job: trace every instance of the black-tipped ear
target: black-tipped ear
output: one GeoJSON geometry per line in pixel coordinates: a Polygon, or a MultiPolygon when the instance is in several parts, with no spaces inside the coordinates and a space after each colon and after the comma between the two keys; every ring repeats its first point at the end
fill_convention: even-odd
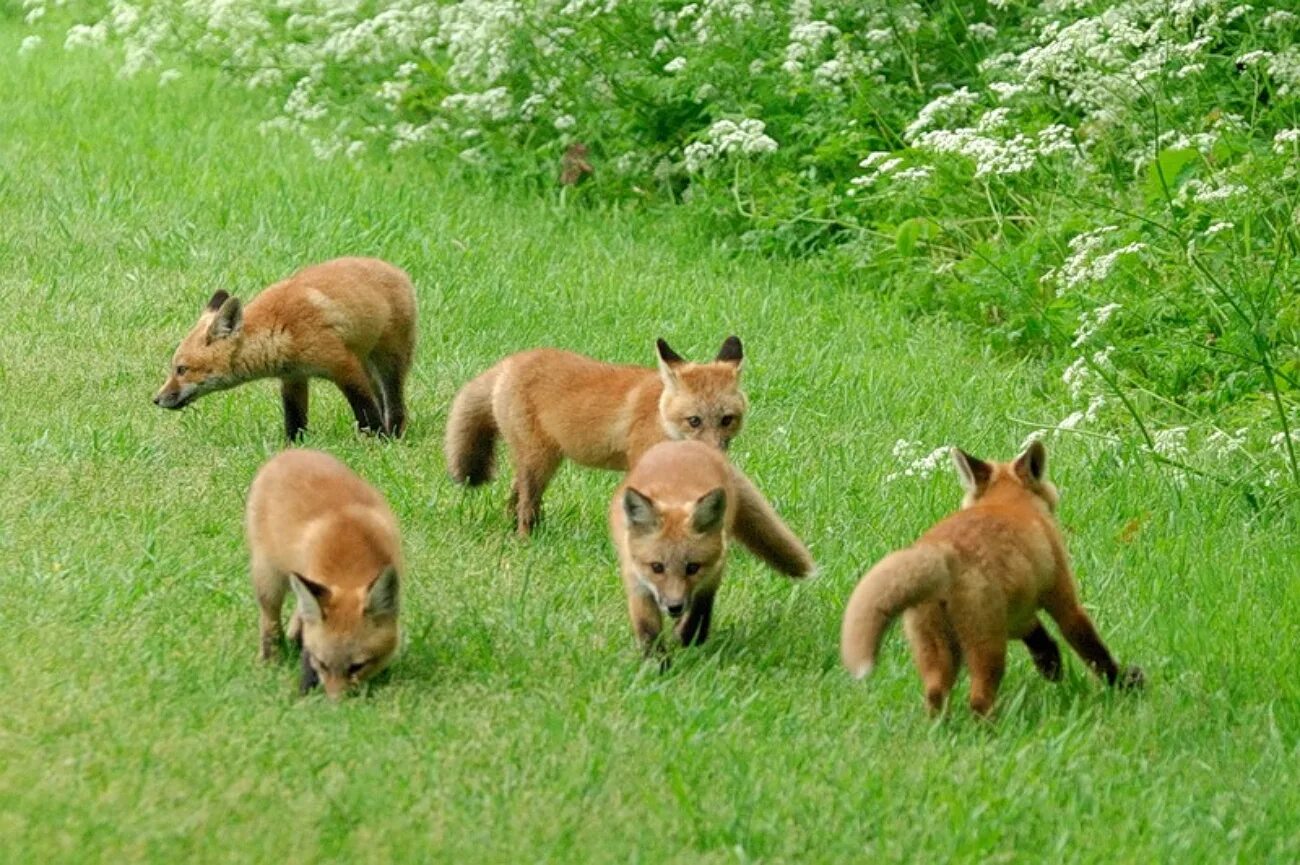
{"type": "Polygon", "coordinates": [[[656,344],[659,359],[662,363],[673,366],[687,362],[672,349],[664,339],[658,337],[656,344]]]}
{"type": "Polygon", "coordinates": [[[992,466],[985,462],[964,452],[959,448],[953,447],[950,452],[954,464],[958,472],[963,488],[969,493],[974,494],[987,484],[992,474],[992,466]]]}
{"type": "Polygon", "coordinates": [[[208,341],[226,338],[237,332],[242,325],[242,305],[238,298],[230,296],[220,306],[208,330],[208,341]]]}
{"type": "Polygon", "coordinates": [[[630,487],[624,491],[623,502],[623,508],[629,527],[639,531],[651,531],[657,528],[659,524],[659,515],[652,501],[638,491],[630,487]]]}
{"type": "Polygon", "coordinates": [[[398,611],[399,579],[396,568],[390,565],[384,569],[381,573],[370,585],[367,590],[365,610],[367,615],[375,617],[396,615],[398,611]]]}
{"type": "Polygon", "coordinates": [[[736,335],[731,335],[726,338],[719,351],[715,359],[718,362],[729,362],[739,365],[743,360],[743,347],[740,339],[736,335]]]}
{"type": "Polygon", "coordinates": [[[702,534],[713,532],[721,526],[726,512],[726,494],[724,489],[720,487],[714,489],[697,500],[691,518],[692,529],[697,533],[702,534]]]}
{"type": "Polygon", "coordinates": [[[1023,479],[1041,482],[1045,476],[1046,470],[1047,456],[1045,447],[1041,441],[1035,440],[1017,459],[1014,464],[1014,468],[1018,476],[1023,479]]]}
{"type": "Polygon", "coordinates": [[[298,608],[303,618],[309,621],[320,621],[324,618],[321,604],[329,594],[328,588],[321,584],[311,581],[299,574],[291,573],[289,577],[289,582],[298,603],[298,608]]]}
{"type": "Polygon", "coordinates": [[[211,297],[206,306],[206,311],[218,311],[221,307],[230,296],[228,292],[224,290],[218,290],[211,297]]]}

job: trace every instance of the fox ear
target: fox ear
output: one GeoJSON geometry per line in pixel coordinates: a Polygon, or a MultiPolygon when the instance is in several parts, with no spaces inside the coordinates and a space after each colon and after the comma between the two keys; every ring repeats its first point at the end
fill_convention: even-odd
{"type": "Polygon", "coordinates": [[[218,290],[211,297],[206,306],[206,311],[218,311],[224,303],[230,296],[228,292],[224,290],[218,290]]]}
{"type": "Polygon", "coordinates": [[[966,453],[959,448],[953,447],[950,452],[954,464],[958,472],[963,487],[968,494],[976,494],[983,486],[987,484],[992,474],[992,467],[987,463],[966,453]]]}
{"type": "Polygon", "coordinates": [[[1023,479],[1041,483],[1046,473],[1047,456],[1045,447],[1041,441],[1036,440],[1015,460],[1014,467],[1017,475],[1023,479]]]}
{"type": "Polygon", "coordinates": [[[242,305],[237,297],[230,296],[225,299],[217,310],[216,315],[209,327],[208,342],[226,338],[236,333],[242,325],[242,305]]]}
{"type": "Polygon", "coordinates": [[[726,511],[726,493],[722,487],[718,487],[698,499],[693,510],[691,518],[692,529],[697,533],[704,534],[717,530],[722,524],[726,511]]]}
{"type": "Polygon", "coordinates": [[[659,514],[652,501],[647,497],[635,489],[629,487],[624,493],[623,500],[623,508],[629,527],[639,531],[652,531],[659,526],[659,514]]]}
{"type": "Polygon", "coordinates": [[[298,602],[298,608],[303,619],[314,622],[323,621],[323,612],[320,604],[329,594],[328,588],[312,581],[296,573],[290,573],[289,578],[290,585],[298,602]]]}
{"type": "Polygon", "coordinates": [[[743,361],[743,347],[740,339],[734,335],[730,335],[723,343],[715,359],[716,362],[728,362],[734,364],[738,369],[743,361]]]}
{"type": "Polygon", "coordinates": [[[368,587],[366,599],[365,611],[368,616],[377,617],[397,615],[398,609],[399,577],[396,568],[390,565],[384,569],[378,577],[368,587]]]}
{"type": "Polygon", "coordinates": [[[677,383],[676,367],[684,364],[685,360],[672,349],[663,338],[658,338],[656,342],[659,370],[666,387],[676,387],[677,383]]]}

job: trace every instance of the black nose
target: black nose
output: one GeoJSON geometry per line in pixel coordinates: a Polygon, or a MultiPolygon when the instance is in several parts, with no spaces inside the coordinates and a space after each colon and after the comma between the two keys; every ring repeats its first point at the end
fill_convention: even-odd
{"type": "Polygon", "coordinates": [[[161,405],[161,395],[156,395],[151,401],[156,405],[161,405]]]}
{"type": "Polygon", "coordinates": [[[674,618],[679,618],[685,612],[685,603],[669,604],[667,607],[667,611],[670,616],[674,618]]]}

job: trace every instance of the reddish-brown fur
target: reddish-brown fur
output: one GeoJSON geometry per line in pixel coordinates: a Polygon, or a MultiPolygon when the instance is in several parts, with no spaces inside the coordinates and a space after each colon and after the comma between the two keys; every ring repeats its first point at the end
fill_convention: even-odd
{"type": "Polygon", "coordinates": [[[401,436],[406,422],[403,388],[413,355],[415,335],[415,297],[409,277],[395,266],[374,258],[341,258],[306,268],[264,290],[245,306],[224,291],[217,292],[175,352],[167,381],[153,399],[163,408],[181,409],[203,395],[261,378],[280,378],[287,436],[295,440],[305,431],[308,411],[308,382],[312,377],[328,378],[345,394],[362,431],[401,436]]]}
{"type": "MultiPolygon", "coordinates": [[[[684,361],[659,340],[659,370],[605,363],[566,351],[541,349],[512,354],[463,387],[453,403],[446,432],[446,456],[453,480],[475,486],[493,477],[496,437],[505,438],[515,471],[511,500],[519,534],[527,536],[538,519],[543,491],[565,457],[589,467],[627,470],[652,446],[668,440],[697,440],[724,451],[741,429],[748,403],[738,384],[743,351],[739,340],[730,336],[712,363],[696,364],[684,361]]],[[[759,492],[742,474],[737,482],[738,514],[734,529],[736,538],[779,571],[794,576],[806,576],[814,570],[810,554],[787,529],[773,536],[768,530],[781,522],[759,492]]]]}
{"type": "Polygon", "coordinates": [[[961,510],[938,523],[911,547],[888,554],[862,578],[848,602],[843,621],[841,649],[843,663],[857,678],[870,674],[886,627],[901,611],[930,712],[940,712],[955,681],[959,660],[965,660],[971,675],[970,707],[979,715],[990,713],[1003,675],[1008,639],[1024,640],[1040,673],[1054,682],[1062,675],[1059,649],[1036,616],[1044,609],[1056,622],[1066,640],[1097,674],[1113,685],[1139,686],[1143,675],[1136,666],[1121,671],[1080,604],[1064,546],[1054,516],[1058,493],[1046,477],[1046,451],[1037,441],[1013,463],[985,463],[954,449],[953,456],[967,493],[961,510]]]}
{"type": "Polygon", "coordinates": [[[289,637],[303,645],[305,691],[319,678],[331,699],[386,667],[398,646],[398,586],[403,568],[397,522],[382,495],[335,458],[317,451],[292,449],[278,454],[261,467],[250,488],[246,516],[252,580],[261,612],[261,658],[269,661],[278,657],[283,634],[279,617],[285,595],[292,589],[298,603],[290,622],[289,637]]]}

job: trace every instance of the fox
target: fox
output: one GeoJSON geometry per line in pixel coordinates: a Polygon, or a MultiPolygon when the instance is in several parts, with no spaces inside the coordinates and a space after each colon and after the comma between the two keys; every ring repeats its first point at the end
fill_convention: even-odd
{"type": "MultiPolygon", "coordinates": [[[[510,499],[518,535],[528,537],[538,521],[543,491],[565,457],[584,466],[627,471],[654,445],[668,440],[699,441],[725,452],[742,429],[749,402],[738,382],[745,354],[739,337],[728,336],[712,362],[688,363],[662,339],[656,340],[657,369],[606,363],[558,349],[535,349],[508,356],[464,386],[453,401],[445,434],[445,450],[449,473],[455,482],[471,486],[483,485],[494,476],[496,438],[505,438],[515,472],[510,499]]],[[[779,571],[795,578],[813,573],[813,558],[802,545],[773,544],[757,529],[775,514],[748,478],[738,478],[738,509],[748,517],[736,520],[737,539],[779,571]]]]}
{"type": "Polygon", "coordinates": [[[308,267],[261,291],[246,305],[223,289],[214,292],[193,328],[175,350],[166,381],[152,399],[157,406],[179,411],[204,395],[267,377],[280,378],[285,434],[289,441],[301,440],[307,429],[310,378],[328,378],[344,393],[361,432],[400,438],[407,424],[403,390],[413,359],[416,324],[415,292],[408,274],[395,266],[376,258],[339,258],[308,267]]]}
{"type": "Polygon", "coordinates": [[[1049,681],[1060,681],[1063,672],[1060,649],[1037,616],[1042,609],[1055,621],[1065,639],[1095,673],[1113,687],[1136,689],[1144,686],[1144,672],[1134,665],[1121,670],[1080,602],[1055,513],[1059,499],[1057,488],[1046,478],[1047,454],[1044,445],[1036,440],[1011,463],[985,462],[955,447],[950,453],[965,492],[960,510],[937,523],[912,546],[888,554],[864,575],[852,593],[843,616],[840,658],[853,677],[861,679],[872,672],[886,628],[899,613],[924,687],[927,709],[932,716],[944,710],[961,659],[970,667],[969,708],[979,717],[991,714],[1003,675],[1009,639],[1023,640],[1038,671],[1049,681]]]}
{"type": "MultiPolygon", "coordinates": [[[[697,441],[665,441],[652,446],[632,468],[612,498],[608,514],[609,530],[617,553],[633,632],[647,657],[663,647],[660,641],[664,614],[675,621],[674,634],[683,646],[702,645],[709,637],[715,596],[722,581],[729,536],[734,533],[738,520],[746,518],[740,511],[742,473],[727,461],[718,449],[697,441]]],[[[767,546],[786,549],[785,555],[792,560],[805,552],[802,544],[770,508],[751,508],[760,520],[750,531],[765,538],[767,546]]]]}
{"type": "Polygon", "coordinates": [[[289,639],[301,647],[300,693],[305,694],[320,684],[331,701],[388,667],[399,646],[399,591],[404,569],[398,523],[382,494],[337,459],[320,451],[292,448],[273,457],[256,472],[248,497],[245,522],[252,584],[260,612],[260,658],[267,663],[280,659],[282,652],[281,608],[290,589],[297,603],[288,628],[289,639]]]}

